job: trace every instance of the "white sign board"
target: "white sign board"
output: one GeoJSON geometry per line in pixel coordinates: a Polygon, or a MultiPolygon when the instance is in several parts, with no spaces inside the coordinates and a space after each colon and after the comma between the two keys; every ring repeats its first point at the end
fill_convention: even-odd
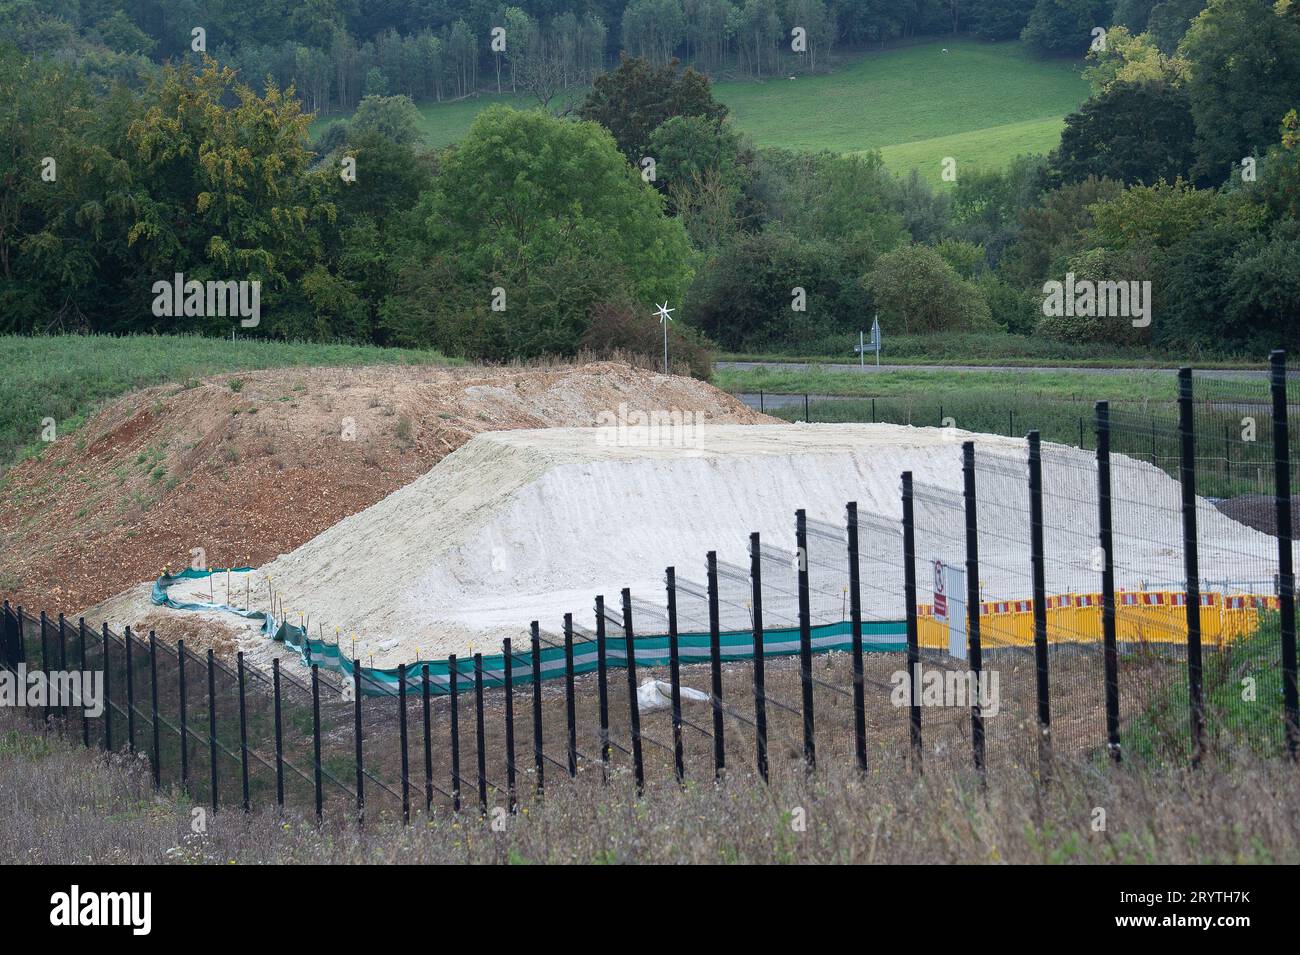
{"type": "Polygon", "coordinates": [[[947,594],[947,616],[949,631],[949,655],[956,659],[966,660],[968,641],[966,603],[966,572],[963,568],[945,564],[945,587],[947,594]]]}

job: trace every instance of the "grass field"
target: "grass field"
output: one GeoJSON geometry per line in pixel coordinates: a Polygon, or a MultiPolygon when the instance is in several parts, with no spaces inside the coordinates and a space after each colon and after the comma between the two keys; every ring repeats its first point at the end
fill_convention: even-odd
{"type": "Polygon", "coordinates": [[[134,389],[228,372],[279,367],[391,364],[447,364],[452,362],[438,352],[364,346],[215,339],[192,336],[67,336],[29,337],[0,335],[0,360],[8,371],[0,382],[0,466],[10,463],[20,454],[39,452],[45,419],[53,419],[60,435],[74,429],[102,402],[134,389]]]}
{"type": "Polygon", "coordinates": [[[1045,398],[1089,403],[1101,399],[1116,401],[1171,401],[1177,396],[1174,376],[1155,376],[1136,370],[1131,374],[1117,373],[1103,376],[1063,372],[1006,371],[970,372],[887,371],[866,374],[818,369],[789,370],[769,368],[737,369],[726,368],[715,371],[714,384],[730,392],[756,392],[874,397],[923,396],[931,402],[949,398],[968,401],[982,395],[1005,406],[1022,403],[1028,406],[1045,398]]]}
{"type": "MultiPolygon", "coordinates": [[[[1086,98],[1088,90],[1076,61],[1038,59],[1019,42],[985,43],[973,40],[951,39],[845,58],[843,65],[829,74],[760,82],[727,80],[715,83],[715,96],[730,107],[733,122],[760,146],[847,152],[881,149],[888,166],[899,173],[915,168],[929,181],[939,183],[943,157],[955,158],[959,177],[963,169],[1000,167],[1019,154],[1050,151],[1058,142],[1063,117],[1086,98]]],[[[420,105],[425,143],[443,146],[460,140],[479,111],[497,101],[524,108],[533,104],[527,96],[487,94],[453,103],[420,105]]],[[[312,128],[316,133],[338,116],[319,119],[312,128]]]]}
{"type": "MultiPolygon", "coordinates": [[[[1268,357],[1261,354],[1208,353],[1186,348],[1176,354],[1162,352],[1154,346],[1125,347],[1089,342],[1060,341],[1040,336],[1015,335],[997,329],[974,332],[947,331],[933,334],[895,334],[885,323],[883,364],[1040,365],[1090,367],[1151,367],[1168,368],[1180,365],[1222,368],[1262,368],[1268,357]]],[[[857,363],[858,333],[847,332],[799,341],[798,350],[771,351],[764,353],[725,353],[717,356],[720,361],[857,363]]],[[[868,354],[867,363],[874,362],[874,355],[868,354]]]]}

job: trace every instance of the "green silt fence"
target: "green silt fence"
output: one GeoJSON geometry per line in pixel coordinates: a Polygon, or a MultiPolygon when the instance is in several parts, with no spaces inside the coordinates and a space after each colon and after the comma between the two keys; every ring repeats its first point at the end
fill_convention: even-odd
{"type": "MultiPolygon", "coordinates": [[[[262,611],[244,610],[217,603],[172,601],[167,590],[176,581],[205,578],[226,569],[186,570],[178,574],[161,576],[152,589],[152,603],[178,610],[218,610],[261,622],[264,635],[298,652],[303,663],[353,676],[354,666],[335,643],[310,637],[305,630],[262,611]]],[[[905,621],[862,621],[863,652],[901,652],[906,644],[905,621]]],[[[446,659],[413,662],[406,667],[408,691],[420,692],[423,669],[428,667],[431,695],[446,695],[449,687],[449,665],[446,659]]],[[[852,643],[851,622],[841,621],[811,627],[813,652],[850,651],[852,643]]],[[[669,637],[665,634],[637,636],[634,641],[637,666],[667,666],[669,662],[669,637]]],[[[361,667],[361,691],[367,695],[397,695],[399,678],[397,669],[361,667]]],[[[729,631],[719,634],[722,661],[748,660],[754,656],[752,631],[729,631]]],[[[798,628],[775,628],[764,631],[764,657],[791,655],[799,653],[798,628]]],[[[706,632],[679,633],[679,652],[682,665],[710,661],[710,635],[706,632]]],[[[563,678],[565,670],[564,648],[544,646],[540,654],[540,679],[563,678]]],[[[594,672],[598,665],[596,644],[590,640],[574,640],[574,674],[594,672]]],[[[511,681],[516,685],[532,683],[534,676],[529,649],[522,644],[516,649],[511,681]]],[[[483,656],[484,687],[504,686],[504,658],[498,654],[483,656]]],[[[626,665],[626,648],[622,632],[615,630],[606,637],[607,665],[612,668],[626,665]]],[[[462,671],[459,681],[462,688],[469,685],[462,671]]],[[[252,568],[231,568],[231,572],[246,572],[252,568]]]]}

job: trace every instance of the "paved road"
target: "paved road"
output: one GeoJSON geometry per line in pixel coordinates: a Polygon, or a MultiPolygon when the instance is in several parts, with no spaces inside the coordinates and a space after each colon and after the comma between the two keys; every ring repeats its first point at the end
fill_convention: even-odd
{"type": "MultiPolygon", "coordinates": [[[[895,371],[1013,372],[1062,373],[1109,376],[1142,374],[1175,375],[1176,368],[1116,368],[1049,366],[912,365],[884,364],[878,366],[869,363],[861,367],[857,363],[830,364],[787,362],[734,362],[725,361],[715,363],[718,369],[740,370],[763,369],[802,371],[814,368],[832,372],[869,373],[895,371]]],[[[1224,379],[1267,379],[1269,372],[1263,368],[1258,370],[1244,369],[1197,369],[1194,377],[1224,379]]],[[[1290,378],[1300,378],[1300,369],[1293,369],[1288,372],[1290,378]]]]}

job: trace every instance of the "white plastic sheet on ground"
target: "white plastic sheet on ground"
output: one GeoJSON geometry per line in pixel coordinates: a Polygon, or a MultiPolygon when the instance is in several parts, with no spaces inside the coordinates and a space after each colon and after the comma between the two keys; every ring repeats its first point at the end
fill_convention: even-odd
{"type": "MultiPolygon", "coordinates": [[[[671,707],[671,698],[672,688],[670,683],[654,679],[646,679],[639,687],[637,692],[638,708],[642,712],[667,708],[671,707]]],[[[689,701],[706,702],[710,699],[709,694],[682,685],[679,690],[683,703],[689,701]]]]}

